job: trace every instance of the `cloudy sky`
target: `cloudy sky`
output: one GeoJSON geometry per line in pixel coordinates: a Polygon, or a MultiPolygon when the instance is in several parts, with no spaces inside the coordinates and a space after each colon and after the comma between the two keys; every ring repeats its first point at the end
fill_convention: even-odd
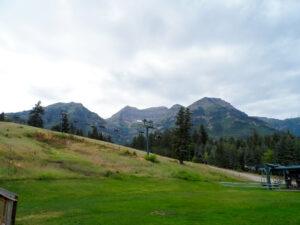
{"type": "Polygon", "coordinates": [[[281,118],[300,116],[300,1],[296,0],[169,0],[113,0],[42,0],[18,0],[0,0],[0,111],[10,112],[31,108],[39,99],[45,105],[57,102],[80,102],[106,119],[127,104],[141,108],[164,105],[170,106],[176,103],[187,105],[205,96],[222,98],[248,114],[281,118]]]}

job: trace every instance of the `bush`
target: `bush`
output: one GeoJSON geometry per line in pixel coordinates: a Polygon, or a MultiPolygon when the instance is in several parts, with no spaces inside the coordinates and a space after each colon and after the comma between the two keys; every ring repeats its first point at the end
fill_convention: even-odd
{"type": "Polygon", "coordinates": [[[150,155],[146,154],[144,157],[145,160],[155,163],[158,163],[159,162],[155,154],[148,154],[150,155]]]}
{"type": "Polygon", "coordinates": [[[194,156],[193,155],[192,162],[197,163],[201,163],[201,159],[198,158],[200,157],[194,156]]]}
{"type": "Polygon", "coordinates": [[[120,154],[121,155],[125,156],[129,156],[136,157],[137,155],[138,154],[134,151],[132,151],[132,152],[128,150],[123,150],[125,151],[121,151],[120,154]]]}
{"type": "Polygon", "coordinates": [[[112,171],[108,170],[104,173],[105,178],[106,177],[111,177],[114,173],[112,171]]]}
{"type": "Polygon", "coordinates": [[[193,181],[201,181],[201,177],[196,173],[191,172],[183,170],[179,170],[181,171],[177,171],[173,173],[172,172],[172,177],[175,178],[184,180],[193,181]]]}

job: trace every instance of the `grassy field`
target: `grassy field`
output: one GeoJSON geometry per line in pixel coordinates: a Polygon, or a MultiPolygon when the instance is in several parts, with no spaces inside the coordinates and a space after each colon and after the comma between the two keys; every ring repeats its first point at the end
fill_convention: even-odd
{"type": "Polygon", "coordinates": [[[144,160],[144,153],[135,150],[101,142],[47,131],[10,123],[0,123],[0,186],[20,194],[17,215],[17,224],[39,225],[56,224],[101,224],[105,225],[116,224],[120,225],[124,224],[169,224],[246,225],[250,224],[293,225],[300,224],[300,192],[271,191],[255,188],[235,188],[222,186],[218,181],[238,181],[238,178],[229,176],[204,165],[189,163],[181,166],[174,160],[158,156],[158,164],[144,160]]]}

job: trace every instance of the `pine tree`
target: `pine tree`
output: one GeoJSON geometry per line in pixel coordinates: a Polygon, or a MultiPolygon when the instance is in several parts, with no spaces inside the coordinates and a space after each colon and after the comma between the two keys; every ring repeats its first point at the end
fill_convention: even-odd
{"type": "Polygon", "coordinates": [[[175,149],[177,157],[181,165],[182,164],[183,164],[184,159],[186,158],[190,150],[190,144],[191,140],[190,136],[191,122],[191,114],[188,108],[186,109],[183,107],[181,107],[177,115],[176,120],[176,125],[174,139],[175,137],[174,143],[175,141],[175,149]]]}
{"type": "Polygon", "coordinates": [[[140,133],[138,136],[134,137],[132,142],[130,146],[137,149],[144,150],[146,145],[146,140],[143,134],[140,133]]]}
{"type": "Polygon", "coordinates": [[[203,125],[201,125],[199,129],[200,130],[194,130],[192,137],[193,147],[194,151],[193,156],[193,161],[198,162],[203,162],[206,160],[207,162],[207,159],[204,160],[204,155],[205,151],[204,150],[209,138],[207,133],[203,125]]]}
{"type": "Polygon", "coordinates": [[[265,163],[273,163],[274,161],[274,154],[272,150],[271,149],[267,149],[263,154],[262,158],[262,162],[265,163]]]}
{"type": "Polygon", "coordinates": [[[53,126],[52,125],[51,130],[56,131],[61,131],[61,125],[59,124],[57,124],[53,126]]]}
{"type": "Polygon", "coordinates": [[[84,136],[83,133],[82,129],[76,129],[75,134],[79,136],[84,136]]]}
{"type": "Polygon", "coordinates": [[[44,109],[41,105],[41,101],[38,101],[38,102],[35,106],[30,112],[29,114],[28,125],[36,127],[43,127],[43,121],[42,117],[44,113],[44,109]]]}
{"type": "Polygon", "coordinates": [[[113,143],[112,139],[110,135],[108,135],[105,139],[105,141],[112,143],[113,143]]]}
{"type": "Polygon", "coordinates": [[[222,138],[221,139],[217,145],[216,147],[215,156],[215,161],[216,165],[222,167],[226,167],[226,158],[225,153],[224,146],[222,138]]]}
{"type": "Polygon", "coordinates": [[[209,139],[209,137],[207,132],[204,126],[202,124],[200,127],[200,132],[199,130],[200,136],[201,144],[206,145],[209,139]]]}
{"type": "Polygon", "coordinates": [[[76,134],[76,128],[73,123],[70,123],[69,129],[69,133],[74,134],[76,134]]]}
{"type": "Polygon", "coordinates": [[[3,111],[0,115],[0,121],[5,121],[5,115],[3,111]]]}
{"type": "Polygon", "coordinates": [[[96,126],[92,126],[92,132],[88,134],[88,137],[94,139],[98,139],[99,137],[99,135],[98,130],[96,126]]]}
{"type": "Polygon", "coordinates": [[[100,140],[104,140],[105,142],[106,139],[101,131],[100,133],[99,131],[97,139],[100,140]]]}
{"type": "Polygon", "coordinates": [[[62,113],[61,116],[62,116],[61,120],[62,118],[61,125],[61,132],[68,133],[70,128],[69,126],[69,122],[67,113],[62,113]]]}

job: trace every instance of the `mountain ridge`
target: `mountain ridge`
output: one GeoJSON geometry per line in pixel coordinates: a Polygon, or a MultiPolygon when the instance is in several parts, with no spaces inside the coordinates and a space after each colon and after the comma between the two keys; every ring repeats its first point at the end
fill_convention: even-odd
{"type": "MultiPolygon", "coordinates": [[[[91,126],[96,126],[102,132],[113,137],[113,141],[124,144],[130,143],[133,137],[138,134],[141,129],[141,125],[140,121],[144,119],[152,120],[156,126],[158,130],[163,131],[171,128],[175,126],[176,117],[181,105],[175,104],[169,108],[164,106],[152,107],[141,109],[128,105],[124,107],[109,118],[104,119],[97,114],[87,109],[82,103],[71,102],[67,103],[59,102],[45,107],[45,113],[44,118],[45,128],[49,129],[60,122],[60,113],[63,111],[68,113],[70,120],[76,128],[81,129],[86,134],[91,130],[91,126]]],[[[243,137],[251,134],[255,130],[262,134],[270,134],[279,131],[285,130],[270,121],[281,121],[275,119],[255,117],[249,116],[222,99],[218,98],[205,97],[196,101],[188,106],[192,114],[192,121],[194,130],[202,124],[206,127],[211,136],[218,137],[228,136],[239,137],[243,137]]],[[[12,121],[26,123],[30,110],[20,112],[7,114],[12,121]]],[[[300,136],[300,131],[296,130],[296,134],[300,136]]],[[[289,119],[289,121],[294,119],[289,119]]]]}

